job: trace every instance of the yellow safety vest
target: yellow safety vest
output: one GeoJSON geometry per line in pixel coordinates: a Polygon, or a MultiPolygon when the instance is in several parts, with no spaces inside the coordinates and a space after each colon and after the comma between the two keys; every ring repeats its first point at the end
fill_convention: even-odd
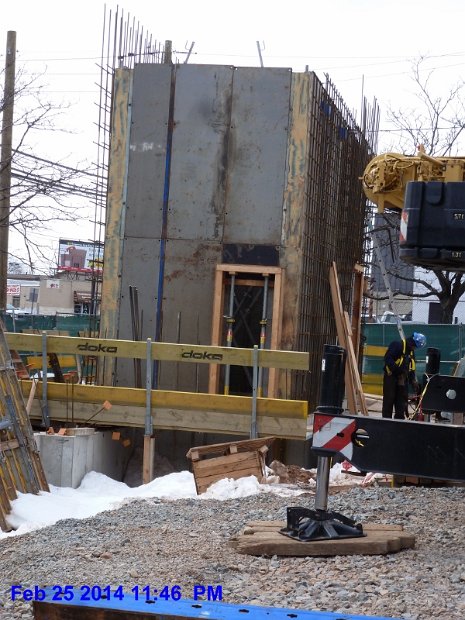
{"type": "MultiPolygon", "coordinates": [[[[399,367],[403,365],[406,355],[406,340],[404,339],[402,340],[403,346],[402,355],[395,361],[395,365],[399,367]]],[[[415,360],[413,354],[413,349],[409,353],[409,365],[408,372],[412,371],[415,372],[416,368],[415,360]]],[[[386,372],[389,377],[392,373],[388,366],[386,366],[386,372]]]]}

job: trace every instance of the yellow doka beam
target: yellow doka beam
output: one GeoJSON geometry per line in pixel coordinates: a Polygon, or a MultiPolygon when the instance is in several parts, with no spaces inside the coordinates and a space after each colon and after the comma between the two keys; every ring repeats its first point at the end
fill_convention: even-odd
{"type": "MultiPolygon", "coordinates": [[[[194,345],[163,343],[152,343],[152,359],[165,361],[226,364],[253,367],[253,349],[247,349],[194,345]]],[[[47,352],[88,356],[97,356],[120,357],[135,359],[146,359],[147,345],[145,341],[136,341],[58,336],[47,336],[47,352]]],[[[293,370],[308,370],[309,360],[309,354],[304,352],[283,351],[269,350],[258,350],[259,360],[259,366],[267,368],[281,368],[293,370]]],[[[14,350],[38,352],[42,352],[42,335],[17,333],[6,333],[9,348],[14,350]]]]}

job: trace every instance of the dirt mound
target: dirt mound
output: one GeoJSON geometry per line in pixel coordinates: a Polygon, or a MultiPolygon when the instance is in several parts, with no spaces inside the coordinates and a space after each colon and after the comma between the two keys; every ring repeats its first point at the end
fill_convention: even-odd
{"type": "Polygon", "coordinates": [[[279,477],[279,482],[287,484],[308,484],[316,479],[313,473],[298,466],[294,465],[285,465],[279,461],[274,460],[269,467],[272,471],[273,474],[279,477]]]}

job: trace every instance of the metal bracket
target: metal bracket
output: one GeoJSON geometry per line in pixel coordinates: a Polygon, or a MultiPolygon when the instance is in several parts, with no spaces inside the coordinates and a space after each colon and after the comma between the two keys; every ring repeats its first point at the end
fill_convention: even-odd
{"type": "Polygon", "coordinates": [[[7,417],[6,417],[1,421],[0,422],[0,431],[9,429],[12,427],[12,423],[10,419],[7,417]]]}

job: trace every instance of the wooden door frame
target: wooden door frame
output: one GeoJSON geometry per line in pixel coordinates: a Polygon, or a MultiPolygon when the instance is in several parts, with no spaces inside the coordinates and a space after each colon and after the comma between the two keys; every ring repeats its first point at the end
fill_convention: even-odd
{"type": "MultiPolygon", "coordinates": [[[[224,290],[225,276],[248,273],[274,276],[272,313],[271,324],[270,349],[275,350],[279,349],[281,336],[282,314],[283,268],[257,265],[218,264],[216,268],[212,314],[212,322],[211,345],[216,346],[222,346],[221,342],[223,323],[224,301],[224,290]]],[[[209,393],[218,393],[219,385],[219,364],[209,364],[209,393]]],[[[268,379],[268,398],[276,398],[277,388],[277,370],[270,367],[268,379]]]]}

